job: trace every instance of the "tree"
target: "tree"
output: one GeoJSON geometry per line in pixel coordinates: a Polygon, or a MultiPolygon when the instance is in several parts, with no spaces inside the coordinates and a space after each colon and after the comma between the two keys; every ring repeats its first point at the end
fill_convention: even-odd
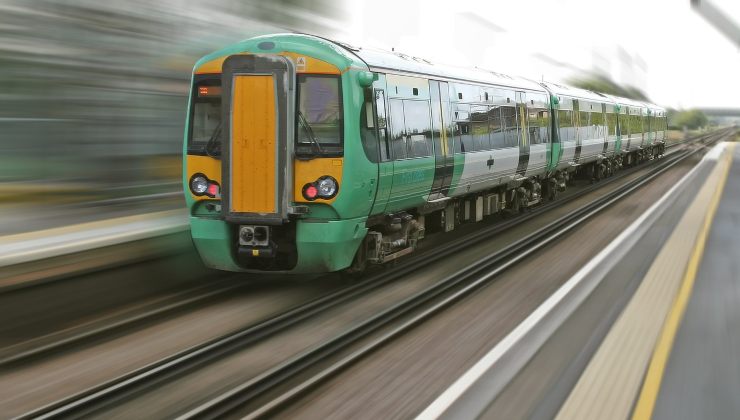
{"type": "Polygon", "coordinates": [[[621,86],[612,80],[602,75],[594,74],[573,78],[568,81],[568,83],[576,87],[610,95],[618,96],[632,99],[645,101],[649,101],[645,93],[635,87],[627,86],[621,86]]]}
{"type": "Polygon", "coordinates": [[[706,126],[708,123],[708,119],[702,111],[695,109],[688,110],[669,110],[668,115],[669,127],[675,129],[682,129],[685,127],[688,129],[695,129],[706,126]]]}

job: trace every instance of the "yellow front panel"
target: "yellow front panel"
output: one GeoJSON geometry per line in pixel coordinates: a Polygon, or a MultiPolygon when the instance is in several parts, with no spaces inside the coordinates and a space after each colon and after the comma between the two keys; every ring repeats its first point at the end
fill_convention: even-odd
{"type": "Polygon", "coordinates": [[[231,177],[231,211],[242,213],[277,213],[276,198],[276,132],[275,83],[272,75],[239,75],[234,77],[232,102],[231,177]]]}

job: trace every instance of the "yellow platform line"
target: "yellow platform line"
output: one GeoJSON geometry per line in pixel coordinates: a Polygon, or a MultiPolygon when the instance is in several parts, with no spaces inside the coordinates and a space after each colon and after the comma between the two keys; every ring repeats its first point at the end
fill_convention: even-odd
{"type": "MultiPolygon", "coordinates": [[[[679,292],[670,310],[649,365],[646,376],[635,407],[632,418],[634,420],[647,420],[652,418],[665,370],[673,345],[674,341],[682,320],[694,286],[696,275],[702,259],[706,243],[714,217],[718,208],[732,164],[732,162],[725,167],[717,187],[711,199],[710,204],[680,287],[679,292]]],[[[735,143],[728,145],[728,154],[732,160],[735,143]]]]}

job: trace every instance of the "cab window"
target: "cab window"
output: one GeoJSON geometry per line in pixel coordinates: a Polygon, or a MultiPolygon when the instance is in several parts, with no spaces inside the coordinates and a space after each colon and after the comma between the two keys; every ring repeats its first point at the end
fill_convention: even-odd
{"type": "Polygon", "coordinates": [[[303,155],[322,155],[341,156],[343,149],[343,120],[340,77],[332,75],[321,75],[299,74],[298,78],[296,124],[296,154],[303,155]]]}
{"type": "Polygon", "coordinates": [[[196,76],[194,83],[191,101],[192,105],[187,148],[188,154],[219,156],[221,151],[221,81],[219,75],[196,76]]]}

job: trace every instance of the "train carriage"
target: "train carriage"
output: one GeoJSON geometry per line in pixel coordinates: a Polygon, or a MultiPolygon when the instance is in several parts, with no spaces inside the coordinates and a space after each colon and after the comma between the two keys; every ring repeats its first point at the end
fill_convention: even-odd
{"type": "Polygon", "coordinates": [[[667,115],[665,109],[649,102],[644,102],[647,109],[648,116],[647,120],[647,129],[650,149],[648,154],[653,157],[658,156],[663,154],[665,150],[665,143],[666,141],[665,134],[667,130],[667,115]]]}
{"type": "Polygon", "coordinates": [[[664,109],[653,104],[620,97],[613,98],[620,110],[619,115],[619,127],[622,150],[624,154],[624,164],[634,164],[663,154],[665,150],[665,132],[667,128],[667,117],[664,109]]]}
{"type": "Polygon", "coordinates": [[[558,100],[557,113],[559,141],[563,151],[557,167],[561,169],[595,161],[614,154],[616,139],[616,118],[610,117],[614,112],[614,102],[606,96],[585,90],[553,83],[542,83],[558,100]]]}

